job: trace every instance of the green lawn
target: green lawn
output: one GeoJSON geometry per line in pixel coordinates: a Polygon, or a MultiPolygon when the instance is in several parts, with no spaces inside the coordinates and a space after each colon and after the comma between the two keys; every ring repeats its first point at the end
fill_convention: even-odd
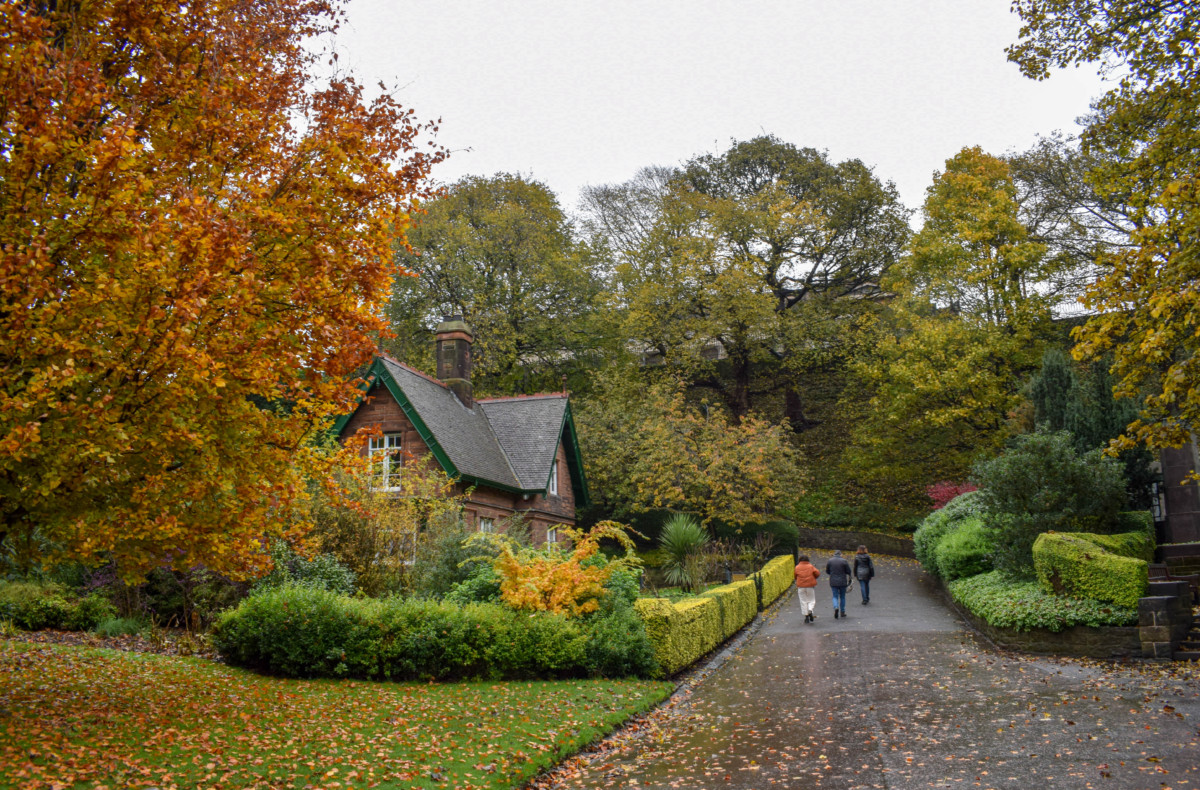
{"type": "Polygon", "coordinates": [[[203,660],[2,640],[0,644],[0,788],[303,788],[370,787],[393,788],[507,788],[517,786],[542,769],[665,698],[674,686],[664,682],[620,681],[491,682],[439,684],[277,680],[203,660]]]}

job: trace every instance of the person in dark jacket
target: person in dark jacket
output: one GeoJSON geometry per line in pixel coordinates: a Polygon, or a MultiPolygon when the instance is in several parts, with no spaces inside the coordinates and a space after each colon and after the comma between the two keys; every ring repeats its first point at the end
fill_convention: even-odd
{"type": "Polygon", "coordinates": [[[841,550],[836,550],[833,557],[827,562],[826,571],[832,591],[835,619],[846,616],[845,603],[846,591],[851,582],[852,569],[848,561],[843,558],[841,550]]]}
{"type": "Polygon", "coordinates": [[[869,604],[870,597],[869,592],[869,583],[875,574],[873,562],[865,545],[859,545],[857,551],[853,565],[854,576],[858,581],[863,605],[869,604]]]}

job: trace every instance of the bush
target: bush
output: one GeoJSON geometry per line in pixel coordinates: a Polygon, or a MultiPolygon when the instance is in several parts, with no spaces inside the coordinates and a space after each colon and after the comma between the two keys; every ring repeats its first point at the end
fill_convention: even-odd
{"type": "Polygon", "coordinates": [[[145,623],[137,618],[121,617],[104,619],[93,628],[94,633],[102,637],[114,637],[135,635],[141,633],[145,627],[145,623]]]}
{"type": "Polygon", "coordinates": [[[1071,434],[1040,432],[1016,437],[1011,447],[999,456],[976,465],[974,472],[987,516],[986,524],[997,531],[995,565],[1011,573],[1028,574],[1033,566],[1032,546],[1039,534],[1050,531],[1097,531],[1115,522],[1126,500],[1125,483],[1121,466],[1116,460],[1104,457],[1098,449],[1080,454],[1075,448],[1071,434]]]}
{"type": "Polygon", "coordinates": [[[993,570],[991,556],[994,549],[992,533],[985,527],[980,517],[969,517],[953,523],[934,548],[934,558],[939,576],[946,581],[964,578],[993,570]]]}
{"type": "Polygon", "coordinates": [[[500,600],[500,592],[501,580],[493,565],[486,563],[478,563],[471,571],[467,578],[452,587],[443,599],[448,602],[460,605],[472,603],[495,602],[500,600]]]}
{"type": "Polygon", "coordinates": [[[1036,628],[1044,628],[1056,632],[1078,625],[1094,627],[1107,626],[1129,626],[1137,623],[1137,610],[1099,602],[1049,594],[1042,590],[1038,582],[1017,579],[999,571],[992,572],[957,580],[949,584],[949,590],[953,599],[973,614],[995,627],[1026,631],[1036,628]]]}
{"type": "Polygon", "coordinates": [[[790,588],[794,581],[794,565],[791,556],[780,556],[771,560],[757,573],[753,577],[756,581],[759,592],[758,610],[764,609],[790,588]]]}
{"type": "MultiPolygon", "coordinates": [[[[1114,533],[1144,532],[1152,537],[1154,533],[1153,514],[1148,510],[1140,510],[1138,511],[1124,511],[1119,513],[1114,524],[1114,533]]],[[[1150,548],[1153,549],[1153,543],[1150,548]]]]}
{"type": "Polygon", "coordinates": [[[503,679],[610,676],[624,673],[651,676],[656,672],[652,649],[640,623],[632,622],[628,591],[593,615],[575,619],[549,612],[517,612],[499,603],[460,605],[440,601],[392,598],[384,600],[357,599],[314,588],[286,586],[262,590],[219,618],[212,631],[213,643],[229,663],[291,677],[353,677],[413,680],[503,679]]]}
{"type": "Polygon", "coordinates": [[[285,541],[274,541],[270,552],[274,565],[272,571],[255,585],[255,591],[282,586],[300,586],[346,594],[352,594],[356,589],[354,572],[344,565],[333,554],[324,554],[308,559],[298,554],[285,541]]]}
{"type": "Polygon", "coordinates": [[[1117,536],[1089,535],[1085,533],[1047,533],[1038,537],[1033,548],[1035,569],[1043,590],[1060,595],[1112,603],[1122,607],[1135,608],[1148,587],[1148,568],[1146,560],[1111,552],[1092,539],[1099,538],[1121,550],[1144,553],[1145,533],[1129,533],[1133,539],[1123,541],[1117,536]]]}
{"type": "Polygon", "coordinates": [[[941,508],[930,513],[922,522],[913,536],[915,556],[926,571],[936,575],[940,574],[935,554],[937,546],[953,525],[964,519],[981,515],[982,509],[979,492],[969,492],[960,495],[941,508]]]}
{"type": "Polygon", "coordinates": [[[71,598],[65,588],[53,583],[19,582],[0,582],[0,619],[10,620],[17,627],[30,631],[46,629],[77,630],[90,630],[102,621],[117,616],[116,608],[106,599],[95,593],[79,599],[71,598]]]}

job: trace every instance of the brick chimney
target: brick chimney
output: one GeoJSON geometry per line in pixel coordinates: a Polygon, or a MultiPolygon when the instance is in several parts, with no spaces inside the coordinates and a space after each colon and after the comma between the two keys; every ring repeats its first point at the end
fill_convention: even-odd
{"type": "Polygon", "coordinates": [[[471,382],[471,349],[473,336],[462,316],[443,316],[442,322],[437,326],[435,333],[437,378],[448,386],[466,407],[473,408],[473,390],[471,382]]]}

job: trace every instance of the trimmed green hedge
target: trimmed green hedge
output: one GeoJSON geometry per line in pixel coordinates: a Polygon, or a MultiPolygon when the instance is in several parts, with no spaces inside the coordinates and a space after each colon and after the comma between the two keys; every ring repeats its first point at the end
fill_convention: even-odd
{"type": "Polygon", "coordinates": [[[1144,552],[1145,533],[1126,533],[1122,535],[1102,536],[1089,533],[1062,533],[1048,532],[1039,536],[1033,546],[1034,566],[1042,590],[1056,594],[1111,603],[1121,607],[1134,608],[1148,589],[1148,566],[1146,560],[1136,557],[1144,552]],[[1106,547],[1112,546],[1136,556],[1115,553],[1106,547]]]}
{"type": "Polygon", "coordinates": [[[589,618],[569,618],[548,613],[517,612],[501,604],[475,603],[462,606],[443,602],[394,598],[382,600],[358,599],[311,587],[285,586],[256,593],[219,617],[211,632],[214,644],[228,663],[291,677],[352,677],[414,680],[501,679],[583,677],[610,672],[615,666],[633,675],[652,676],[658,672],[640,620],[630,615],[627,621],[600,613],[589,618]],[[608,655],[624,639],[627,656],[608,655]]]}
{"type": "Polygon", "coordinates": [[[1045,592],[1037,581],[1025,581],[1012,579],[999,570],[949,582],[948,588],[953,599],[973,614],[995,627],[1026,631],[1036,628],[1043,628],[1056,632],[1078,625],[1094,627],[1107,626],[1128,626],[1137,624],[1137,610],[1096,601],[1056,595],[1045,592]]]}
{"type": "Polygon", "coordinates": [[[771,603],[790,587],[794,577],[791,557],[785,555],[773,559],[749,579],[710,589],[698,597],[675,603],[663,598],[643,598],[634,604],[654,648],[654,654],[663,672],[669,676],[687,667],[721,644],[751,621],[760,609],[771,603]]]}

